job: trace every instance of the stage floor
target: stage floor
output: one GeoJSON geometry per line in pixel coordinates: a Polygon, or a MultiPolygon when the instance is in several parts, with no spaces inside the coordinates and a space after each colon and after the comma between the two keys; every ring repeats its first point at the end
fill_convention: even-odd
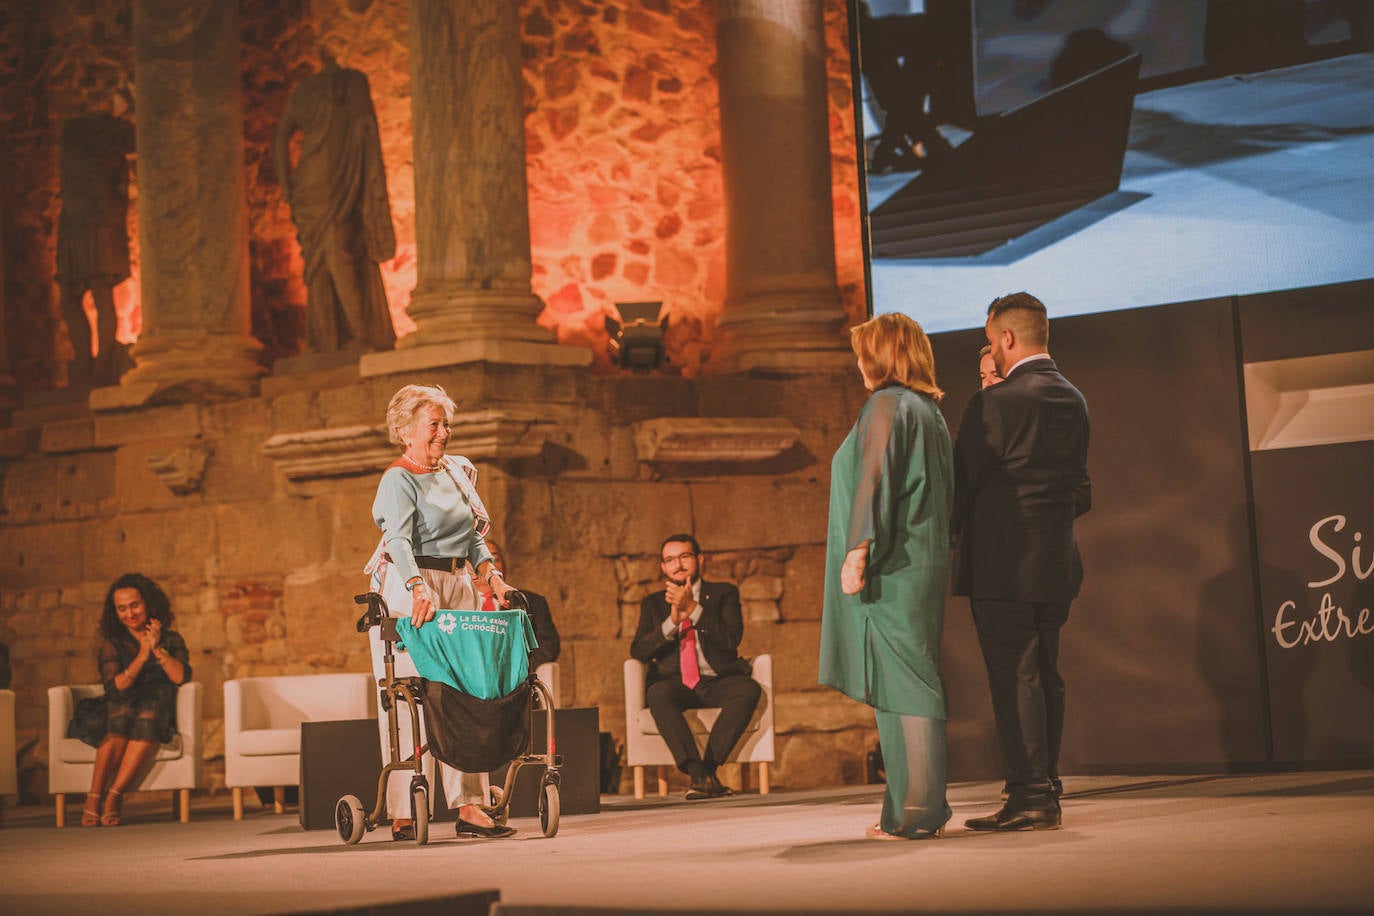
{"type": "MultiPolygon", "coordinates": [[[[467,912],[455,898],[471,890],[498,889],[502,902],[491,913],[534,915],[577,909],[583,912],[812,912],[1204,913],[1371,912],[1374,906],[1374,771],[1243,776],[1069,777],[1063,830],[1005,835],[972,833],[957,826],[943,840],[875,843],[862,835],[877,816],[881,788],[855,787],[743,797],[714,802],[606,797],[603,814],[564,818],[561,833],[544,840],[534,820],[512,821],[521,834],[506,841],[459,841],[439,824],[429,846],[392,843],[383,832],[370,834],[359,847],[343,847],[332,831],[301,831],[294,810],[278,817],[259,809],[234,823],[225,797],[197,800],[189,825],[174,822],[164,796],[129,803],[129,824],[119,828],[53,828],[51,808],[10,809],[0,834],[0,913],[216,914],[332,912],[405,901],[404,913],[467,912]]],[[[952,786],[953,825],[996,806],[998,783],[952,786]]]]}
{"type": "MultiPolygon", "coordinates": [[[[1374,277],[1374,54],[1363,53],[1279,70],[1227,77],[1137,95],[1120,190],[989,252],[975,257],[902,261],[876,258],[873,265],[874,312],[904,312],[932,333],[983,325],[988,303],[998,295],[1025,289],[1040,297],[1054,317],[1335,283],[1374,277]]],[[[875,206],[911,176],[875,176],[870,185],[870,206],[875,206]]]]}

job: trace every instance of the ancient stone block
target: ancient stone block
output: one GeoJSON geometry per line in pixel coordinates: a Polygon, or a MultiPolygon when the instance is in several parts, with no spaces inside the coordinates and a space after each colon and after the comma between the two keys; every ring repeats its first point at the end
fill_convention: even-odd
{"type": "MultiPolygon", "coordinates": [[[[67,522],[24,525],[8,524],[0,528],[0,581],[4,581],[6,590],[65,583],[80,578],[84,566],[83,559],[85,551],[78,547],[87,525],[67,522]]],[[[16,605],[16,611],[22,613],[25,608],[16,605]]]]}
{"type": "Polygon", "coordinates": [[[603,484],[568,480],[554,489],[552,494],[554,515],[550,522],[557,530],[577,532],[583,550],[589,555],[609,557],[631,551],[655,551],[666,533],[691,530],[693,508],[685,485],[633,482],[628,482],[609,488],[603,484]]]}
{"type": "Polygon", "coordinates": [[[823,486],[805,480],[773,479],[766,482],[742,479],[714,482],[698,482],[691,485],[695,521],[699,530],[710,531],[718,549],[784,545],[825,543],[829,494],[823,486]]]}
{"type": "Polygon", "coordinates": [[[558,562],[555,567],[555,582],[530,582],[530,587],[548,598],[552,615],[563,640],[587,638],[600,639],[614,639],[620,636],[620,619],[616,580],[611,562],[585,564],[577,560],[558,562]]]}
{"type": "Polygon", "coordinates": [[[787,623],[781,624],[746,626],[740,652],[747,655],[771,654],[774,660],[774,684],[777,691],[796,691],[817,689],[820,628],[818,623],[787,623]]]}
{"type": "Polygon", "coordinates": [[[43,425],[39,437],[39,449],[50,454],[85,451],[95,448],[94,421],[90,418],[73,419],[53,421],[43,425]]]}
{"type": "Polygon", "coordinates": [[[791,560],[786,566],[780,604],[783,619],[788,621],[807,620],[819,620],[822,612],[825,568],[825,548],[821,546],[801,546],[796,549],[791,560]]]}
{"type": "Polygon", "coordinates": [[[337,575],[303,572],[287,577],[282,598],[283,610],[284,642],[289,658],[318,666],[322,655],[333,655],[335,665],[342,666],[346,661],[348,654],[367,642],[367,636],[356,632],[354,625],[360,610],[352,602],[353,594],[366,590],[361,575],[352,580],[337,575]]]}
{"type": "Polygon", "coordinates": [[[575,669],[573,706],[601,706],[603,724],[609,719],[607,707],[624,709],[623,663],[628,657],[628,643],[618,639],[573,640],[565,644],[563,653],[572,657],[575,669]]]}
{"type": "Polygon", "coordinates": [[[103,452],[86,452],[73,454],[39,457],[10,463],[7,467],[3,483],[4,516],[7,524],[83,518],[96,513],[114,493],[114,469],[110,454],[103,452]]]}
{"type": "Polygon", "coordinates": [[[169,436],[194,437],[203,434],[199,405],[194,404],[183,404],[172,406],[150,407],[132,411],[122,411],[96,414],[94,421],[94,440],[97,447],[117,446],[140,441],[165,438],[169,436]]]}
{"type": "Polygon", "coordinates": [[[316,500],[279,500],[265,503],[225,504],[215,507],[214,513],[217,542],[218,569],[223,576],[238,576],[300,570],[327,562],[334,522],[329,505],[316,500]]]}

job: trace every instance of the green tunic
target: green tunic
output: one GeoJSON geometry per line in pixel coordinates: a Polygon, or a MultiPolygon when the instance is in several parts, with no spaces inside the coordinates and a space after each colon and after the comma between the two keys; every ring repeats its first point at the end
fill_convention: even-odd
{"type": "Polygon", "coordinates": [[[896,386],[877,390],[864,405],[856,423],[832,459],[826,570],[818,681],[884,712],[946,719],[945,695],[939,673],[939,653],[949,569],[949,524],[953,492],[952,451],[949,433],[936,404],[927,396],[896,386]],[[840,570],[847,551],[870,539],[865,585],[858,595],[843,595],[840,584],[840,570]]]}

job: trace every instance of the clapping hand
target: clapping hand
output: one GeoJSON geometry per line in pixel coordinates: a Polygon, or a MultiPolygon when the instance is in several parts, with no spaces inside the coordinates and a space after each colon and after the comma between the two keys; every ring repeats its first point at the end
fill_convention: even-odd
{"type": "Polygon", "coordinates": [[[665,597],[668,604],[672,622],[676,625],[681,623],[683,619],[688,617],[695,603],[692,589],[689,583],[678,583],[672,580],[668,580],[665,586],[665,597]]]}
{"type": "Polygon", "coordinates": [[[148,655],[153,654],[159,645],[162,628],[161,621],[152,618],[138,635],[138,641],[140,645],[140,654],[148,655]]]}
{"type": "Polygon", "coordinates": [[[840,573],[840,583],[842,592],[847,595],[856,595],[864,588],[868,554],[868,546],[866,542],[847,553],[842,565],[840,573]]]}

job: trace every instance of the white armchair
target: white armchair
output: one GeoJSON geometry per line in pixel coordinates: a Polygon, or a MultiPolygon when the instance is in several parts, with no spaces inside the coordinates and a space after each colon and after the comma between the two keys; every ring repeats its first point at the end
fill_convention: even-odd
{"type": "MultiPolygon", "coordinates": [[[[203,688],[199,682],[187,682],[178,689],[176,718],[178,734],[159,748],[149,768],[136,787],[140,791],[173,790],[179,793],[178,810],[180,822],[188,822],[190,813],[190,791],[199,787],[201,771],[203,688]]],[[[66,738],[66,731],[77,701],[87,696],[100,696],[104,690],[102,684],[57,686],[49,689],[49,791],[55,796],[56,826],[65,826],[65,796],[70,793],[84,794],[90,790],[96,749],[77,739],[66,738]]]]}
{"type": "MultiPolygon", "coordinates": [[[[676,764],[645,702],[646,665],[634,659],[627,659],[624,665],[626,705],[626,765],[633,768],[635,799],[644,798],[644,766],[654,766],[657,777],[659,795],[667,795],[667,779],[657,768],[676,764]]],[[[772,665],[771,655],[763,654],[753,660],[752,678],[762,686],[762,694],[749,725],[727,762],[741,763],[741,777],[745,776],[744,764],[757,764],[760,794],[770,794],[769,765],[774,759],[775,740],[772,665]]],[[[718,708],[687,710],[684,716],[692,731],[703,743],[720,713],[718,708]]]]}
{"type": "MultiPolygon", "coordinates": [[[[15,692],[7,690],[0,690],[0,796],[18,794],[16,724],[15,711],[15,692]]],[[[0,807],[4,800],[0,797],[0,807]]]]}
{"type": "Polygon", "coordinates": [[[557,662],[545,662],[536,668],[536,676],[543,682],[550,692],[554,708],[561,708],[559,692],[559,666],[557,662]]]}
{"type": "Polygon", "coordinates": [[[234,820],[242,819],[244,787],[273,786],[275,813],[284,811],[284,786],[300,784],[300,724],[304,722],[375,718],[376,685],[372,675],[360,673],[328,674],[245,678],[226,681],[224,687],[225,776],[232,793],[234,820]]]}

